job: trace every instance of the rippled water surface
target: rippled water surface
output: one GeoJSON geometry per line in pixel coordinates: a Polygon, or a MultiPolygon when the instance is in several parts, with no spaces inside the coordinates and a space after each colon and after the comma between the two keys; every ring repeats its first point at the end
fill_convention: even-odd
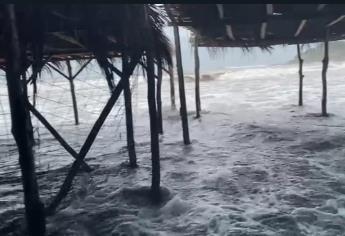
{"type": "MultiPolygon", "coordinates": [[[[298,91],[297,65],[289,65],[259,68],[232,69],[201,82],[202,119],[194,119],[194,82],[186,77],[186,83],[190,133],[192,145],[183,146],[180,120],[178,112],[170,109],[169,90],[167,76],[163,82],[164,135],[160,136],[161,178],[164,200],[161,205],[152,206],[147,196],[151,169],[149,131],[146,96],[146,81],[140,78],[133,90],[136,147],[139,164],[139,168],[133,170],[126,167],[127,156],[121,102],[115,107],[86,159],[95,170],[89,174],[80,173],[72,190],[55,215],[47,218],[49,235],[243,235],[280,235],[284,236],[307,235],[345,235],[345,71],[345,65],[337,64],[331,65],[328,77],[328,109],[330,116],[326,118],[320,117],[321,63],[305,65],[304,94],[304,108],[296,106],[298,91]]],[[[90,78],[85,81],[76,81],[81,124],[77,126],[73,125],[73,115],[70,105],[70,96],[66,83],[59,80],[43,80],[40,84],[38,107],[74,148],[79,149],[109,94],[103,80],[90,78]]],[[[3,235],[9,235],[22,221],[22,194],[15,146],[8,133],[10,121],[3,114],[0,147],[2,155],[0,159],[0,219],[3,235]]],[[[34,124],[39,134],[39,143],[35,148],[39,182],[43,201],[48,203],[57,190],[71,163],[72,159],[35,119],[34,124]]],[[[2,113],[7,113],[6,87],[2,86],[1,93],[2,113]]],[[[92,75],[87,70],[83,76],[92,75]]]]}

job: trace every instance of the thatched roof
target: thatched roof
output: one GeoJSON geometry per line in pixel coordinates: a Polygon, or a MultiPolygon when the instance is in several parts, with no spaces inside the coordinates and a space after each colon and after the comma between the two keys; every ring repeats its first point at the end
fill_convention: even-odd
{"type": "MultiPolygon", "coordinates": [[[[30,61],[39,61],[43,58],[50,58],[50,61],[59,60],[92,58],[96,55],[109,58],[119,56],[124,52],[129,54],[137,52],[144,52],[153,46],[157,57],[162,57],[166,62],[170,60],[170,49],[169,40],[165,36],[162,29],[167,19],[163,10],[152,4],[39,4],[25,5],[16,5],[17,24],[20,41],[25,54],[30,61]]],[[[0,35],[0,64],[4,62],[6,47],[4,33],[0,35]]],[[[0,7],[0,31],[5,32],[5,28],[4,5],[0,7]]]]}
{"type": "Polygon", "coordinates": [[[195,33],[199,35],[199,46],[203,47],[248,47],[257,46],[262,47],[272,45],[320,42],[324,41],[327,28],[329,41],[335,41],[345,38],[345,4],[242,4],[166,4],[165,6],[172,24],[186,27],[195,33]]]}

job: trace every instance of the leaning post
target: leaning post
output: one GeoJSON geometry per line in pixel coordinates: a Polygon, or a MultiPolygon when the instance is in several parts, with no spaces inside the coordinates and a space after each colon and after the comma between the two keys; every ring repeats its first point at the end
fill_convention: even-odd
{"type": "Polygon", "coordinates": [[[68,73],[68,78],[70,85],[72,99],[74,115],[75,120],[75,124],[78,125],[79,123],[78,111],[77,104],[76,95],[75,95],[74,78],[72,73],[72,69],[70,60],[68,60],[66,61],[67,65],[68,73]]]}
{"type": "Polygon", "coordinates": [[[182,122],[183,134],[184,144],[188,145],[189,143],[190,145],[190,140],[188,126],[188,122],[187,111],[185,94],[184,81],[181,52],[180,43],[179,30],[178,26],[175,25],[173,26],[174,30],[175,47],[176,53],[176,63],[178,75],[179,85],[180,106],[180,113],[182,122]]]}

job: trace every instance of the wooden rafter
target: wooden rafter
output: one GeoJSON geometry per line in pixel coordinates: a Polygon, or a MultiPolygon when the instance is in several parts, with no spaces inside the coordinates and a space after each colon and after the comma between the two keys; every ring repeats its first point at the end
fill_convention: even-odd
{"type": "Polygon", "coordinates": [[[235,39],[231,25],[226,25],[226,32],[229,38],[233,40],[235,40],[235,39]]]}
{"type": "Polygon", "coordinates": [[[266,4],[266,11],[267,15],[273,15],[273,4],[266,4]]]}
{"type": "Polygon", "coordinates": [[[324,7],[328,4],[318,4],[317,9],[317,11],[322,11],[320,10],[324,9],[324,7]]]}
{"type": "Polygon", "coordinates": [[[294,35],[294,37],[298,37],[302,31],[305,26],[305,25],[307,22],[306,18],[305,20],[304,18],[300,23],[294,35]]]}
{"type": "Polygon", "coordinates": [[[332,26],[341,21],[345,18],[345,15],[342,15],[338,17],[338,18],[327,24],[327,28],[328,27],[332,26]]]}
{"type": "Polygon", "coordinates": [[[72,37],[66,35],[59,32],[56,32],[51,34],[58,38],[74,45],[81,47],[81,48],[85,48],[86,47],[72,37]]]}
{"type": "Polygon", "coordinates": [[[224,19],[224,11],[223,4],[216,4],[218,11],[219,17],[220,19],[224,19]]]}
{"type": "Polygon", "coordinates": [[[262,22],[264,23],[261,23],[260,35],[260,39],[265,39],[267,27],[267,22],[262,22]]]}

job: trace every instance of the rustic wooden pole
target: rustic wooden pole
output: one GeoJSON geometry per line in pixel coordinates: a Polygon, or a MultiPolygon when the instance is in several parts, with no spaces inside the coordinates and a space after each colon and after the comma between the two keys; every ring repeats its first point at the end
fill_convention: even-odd
{"type": "Polygon", "coordinates": [[[151,190],[152,198],[155,202],[159,202],[161,197],[160,192],[160,164],[159,141],[158,133],[157,114],[156,108],[155,87],[155,78],[154,69],[153,52],[147,52],[147,78],[148,90],[147,94],[149,111],[150,123],[151,145],[151,151],[152,171],[152,175],[151,190]]]}
{"type": "Polygon", "coordinates": [[[199,118],[200,116],[201,107],[200,94],[200,63],[198,49],[198,36],[195,36],[194,49],[195,67],[195,93],[196,111],[196,118],[199,118]]]}
{"type": "Polygon", "coordinates": [[[74,77],[72,73],[72,69],[70,60],[68,60],[66,61],[68,72],[68,80],[70,84],[71,94],[73,106],[74,116],[75,120],[75,124],[77,125],[79,124],[79,120],[78,111],[77,102],[75,92],[74,81],[74,77]]]}
{"type": "Polygon", "coordinates": [[[20,49],[16,21],[15,10],[13,4],[8,4],[6,7],[6,16],[8,23],[8,30],[6,34],[7,40],[4,41],[8,43],[6,55],[6,75],[12,122],[12,133],[17,144],[19,156],[19,163],[21,168],[24,197],[25,213],[29,236],[44,236],[46,230],[45,221],[44,206],[40,200],[35,168],[34,156],[32,149],[32,142],[28,133],[27,119],[31,119],[27,114],[25,104],[25,99],[22,89],[20,78],[20,49]]]}
{"type": "Polygon", "coordinates": [[[321,103],[322,109],[322,116],[328,116],[327,109],[327,71],[329,59],[328,51],[329,53],[328,42],[328,29],[326,29],[325,39],[324,46],[324,54],[322,72],[322,99],[321,103]]]}
{"type": "Polygon", "coordinates": [[[297,48],[299,64],[299,100],[298,104],[299,106],[303,106],[303,77],[304,79],[303,70],[303,60],[301,56],[300,48],[300,44],[297,44],[297,48]]]}
{"type": "Polygon", "coordinates": [[[124,82],[124,96],[125,108],[126,120],[127,146],[129,158],[129,166],[133,168],[137,167],[137,161],[135,147],[134,132],[133,125],[132,104],[131,92],[130,85],[130,81],[129,83],[131,73],[128,69],[128,63],[129,57],[125,54],[127,53],[123,53],[122,56],[122,76],[121,76],[124,82]]]}
{"type": "Polygon", "coordinates": [[[155,71],[154,60],[155,56],[160,58],[159,52],[157,53],[155,45],[154,46],[155,40],[153,37],[153,32],[151,23],[149,19],[149,14],[147,9],[148,5],[147,3],[144,7],[144,12],[145,24],[147,31],[148,43],[146,49],[146,63],[147,85],[147,97],[149,113],[150,125],[151,151],[151,163],[152,167],[151,182],[151,199],[155,204],[159,203],[161,199],[160,182],[160,160],[159,141],[159,137],[157,119],[156,97],[155,90],[155,71]]]}
{"type": "Polygon", "coordinates": [[[179,86],[180,106],[180,113],[182,122],[183,134],[184,144],[188,145],[190,142],[188,126],[188,122],[187,111],[185,94],[184,81],[181,52],[180,43],[179,30],[178,26],[174,25],[174,37],[175,41],[176,59],[176,65],[178,74],[179,86]]]}
{"type": "Polygon", "coordinates": [[[162,110],[162,105],[161,94],[162,78],[163,72],[161,60],[158,60],[157,69],[158,69],[157,76],[157,92],[156,90],[157,98],[157,112],[158,128],[158,132],[161,134],[163,134],[163,127],[162,110]]]}
{"type": "Polygon", "coordinates": [[[172,109],[176,109],[175,98],[175,93],[174,76],[173,65],[169,65],[169,69],[170,85],[170,93],[171,107],[172,109]]]}

